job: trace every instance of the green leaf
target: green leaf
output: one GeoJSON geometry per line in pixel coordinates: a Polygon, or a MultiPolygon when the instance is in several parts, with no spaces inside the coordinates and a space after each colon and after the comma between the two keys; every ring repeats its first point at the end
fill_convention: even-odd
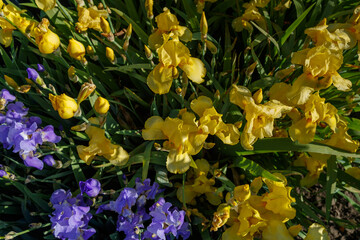
{"type": "Polygon", "coordinates": [[[124,19],[127,23],[131,23],[135,33],[137,34],[140,39],[144,44],[148,44],[148,36],[142,29],[142,27],[141,27],[133,20],[131,18],[121,11],[115,8],[112,8],[110,9],[124,19]]]}
{"type": "Polygon", "coordinates": [[[327,169],[326,188],[326,197],[325,201],[326,209],[326,217],[327,221],[329,221],[330,215],[331,205],[333,196],[336,190],[337,167],[336,161],[336,157],[334,156],[333,156],[327,161],[327,169]]]}
{"type": "Polygon", "coordinates": [[[143,181],[147,178],[149,166],[151,158],[151,151],[154,144],[154,141],[149,141],[145,149],[143,163],[142,175],[142,179],[143,181]]]}
{"type": "Polygon", "coordinates": [[[220,146],[221,151],[227,156],[237,156],[242,155],[242,156],[258,154],[264,153],[285,152],[291,151],[306,152],[311,152],[325,154],[347,157],[359,158],[360,154],[346,152],[346,151],[325,145],[318,143],[301,144],[293,141],[288,138],[265,138],[257,141],[253,146],[255,150],[246,150],[239,144],[232,146],[228,145],[224,145],[220,146]]]}
{"type": "Polygon", "coordinates": [[[285,32],[285,34],[281,37],[280,41],[280,45],[283,45],[285,42],[295,30],[305,18],[313,7],[314,7],[315,3],[314,3],[304,12],[289,26],[285,32]]]}
{"type": "Polygon", "coordinates": [[[231,166],[238,167],[247,171],[255,177],[261,176],[262,177],[275,181],[279,181],[279,179],[268,171],[266,170],[258,164],[251,160],[243,157],[237,157],[234,161],[233,165],[231,166]]]}
{"type": "Polygon", "coordinates": [[[252,25],[253,25],[266,37],[273,43],[278,51],[279,52],[280,52],[280,48],[277,42],[272,36],[259,26],[255,23],[252,21],[250,21],[252,25]]]}
{"type": "Polygon", "coordinates": [[[324,222],[319,218],[312,208],[300,199],[299,196],[295,195],[296,203],[295,207],[297,208],[297,212],[301,213],[302,214],[307,217],[309,217],[315,220],[322,225],[325,226],[324,222]]]}

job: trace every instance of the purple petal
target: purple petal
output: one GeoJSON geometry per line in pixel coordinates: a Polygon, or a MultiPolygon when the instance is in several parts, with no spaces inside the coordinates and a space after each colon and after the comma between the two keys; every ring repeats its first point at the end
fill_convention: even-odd
{"type": "Polygon", "coordinates": [[[37,64],[37,70],[40,72],[44,72],[45,70],[44,66],[41,64],[37,64]]]}
{"type": "Polygon", "coordinates": [[[48,155],[43,158],[43,162],[49,166],[51,166],[51,167],[55,165],[56,162],[55,161],[52,155],[48,155]]]}
{"type": "Polygon", "coordinates": [[[26,70],[28,74],[28,78],[34,81],[36,81],[36,80],[39,76],[38,72],[34,69],[32,68],[27,68],[27,70],[26,70]]]}
{"type": "Polygon", "coordinates": [[[44,165],[42,161],[36,157],[27,156],[24,161],[25,165],[29,167],[34,167],[40,170],[44,169],[43,168],[43,164],[44,165]]]}

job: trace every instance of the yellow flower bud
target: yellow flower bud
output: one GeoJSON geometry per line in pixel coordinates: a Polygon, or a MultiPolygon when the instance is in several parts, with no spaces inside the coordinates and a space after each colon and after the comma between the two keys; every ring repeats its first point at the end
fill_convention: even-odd
{"type": "Polygon", "coordinates": [[[100,26],[103,32],[106,33],[110,33],[111,31],[109,23],[104,17],[101,17],[100,20],[100,26]]]}
{"type": "Polygon", "coordinates": [[[10,86],[15,89],[15,90],[19,88],[19,86],[15,81],[14,79],[6,75],[4,75],[5,80],[9,86],[10,86]]]}
{"type": "Polygon", "coordinates": [[[257,92],[254,93],[253,98],[256,104],[260,104],[262,102],[263,98],[263,95],[261,87],[257,92]]]}
{"type": "Polygon", "coordinates": [[[151,50],[146,46],[148,45],[144,45],[145,54],[148,60],[151,60],[153,58],[153,54],[151,50]]]}
{"type": "Polygon", "coordinates": [[[202,16],[200,21],[200,25],[201,39],[203,41],[207,38],[208,26],[205,14],[205,12],[202,12],[202,16]]]}
{"type": "Polygon", "coordinates": [[[145,8],[147,12],[147,15],[148,19],[153,19],[154,15],[153,14],[153,0],[145,0],[145,8]]]}
{"type": "Polygon", "coordinates": [[[84,45],[80,42],[74,39],[70,39],[69,41],[69,45],[68,46],[67,51],[71,57],[77,60],[83,60],[83,59],[85,55],[85,49],[84,45]]]}
{"type": "Polygon", "coordinates": [[[82,85],[77,98],[78,106],[83,101],[96,89],[96,85],[92,83],[86,82],[83,84],[82,85]]]}
{"type": "Polygon", "coordinates": [[[95,111],[99,114],[106,114],[108,111],[110,107],[110,105],[107,99],[100,97],[99,96],[95,102],[94,107],[95,111]]]}
{"type": "Polygon", "coordinates": [[[95,52],[92,46],[88,45],[86,48],[86,53],[90,55],[93,55],[95,52]]]}
{"type": "Polygon", "coordinates": [[[115,54],[114,53],[113,49],[112,49],[108,47],[106,47],[106,56],[111,63],[115,64],[116,62],[115,54]]]}
{"type": "Polygon", "coordinates": [[[209,49],[212,54],[216,54],[218,49],[217,48],[211,41],[205,40],[206,47],[209,49]]]}
{"type": "Polygon", "coordinates": [[[78,106],[75,100],[65,94],[57,95],[56,96],[50,93],[49,96],[49,98],[51,102],[54,109],[54,110],[58,111],[59,114],[61,118],[66,119],[72,118],[77,110],[78,110],[78,106]]]}
{"type": "Polygon", "coordinates": [[[130,23],[127,29],[126,34],[126,39],[130,39],[132,34],[132,24],[130,23]]]}
{"type": "Polygon", "coordinates": [[[68,76],[70,80],[73,80],[76,76],[75,77],[76,70],[74,66],[70,66],[70,68],[68,70],[68,76]]]}
{"type": "Polygon", "coordinates": [[[38,47],[41,53],[47,54],[51,54],[52,53],[58,48],[60,44],[60,40],[57,34],[48,29],[46,33],[42,35],[40,42],[38,43],[38,47]]]}

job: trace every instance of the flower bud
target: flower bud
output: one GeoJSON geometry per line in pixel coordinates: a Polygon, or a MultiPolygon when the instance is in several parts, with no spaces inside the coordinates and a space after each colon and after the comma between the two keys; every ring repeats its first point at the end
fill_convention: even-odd
{"type": "Polygon", "coordinates": [[[116,60],[115,55],[113,49],[112,49],[108,47],[106,47],[106,56],[111,63],[114,64],[116,63],[116,60]]]}
{"type": "Polygon", "coordinates": [[[92,46],[88,45],[86,48],[86,53],[90,55],[93,55],[95,52],[92,46]]]}
{"type": "Polygon", "coordinates": [[[200,25],[201,39],[203,43],[207,37],[208,27],[207,21],[206,19],[205,12],[202,12],[202,16],[200,21],[200,25]]]}
{"type": "Polygon", "coordinates": [[[217,48],[211,41],[205,40],[205,42],[207,49],[209,49],[212,54],[216,54],[218,49],[217,48]]]}
{"type": "Polygon", "coordinates": [[[68,76],[71,81],[76,82],[78,81],[78,77],[74,74],[76,74],[76,70],[74,66],[70,66],[70,68],[68,70],[68,76]]]}
{"type": "Polygon", "coordinates": [[[145,0],[145,8],[147,12],[147,18],[149,19],[153,19],[154,15],[153,14],[153,0],[145,0]]]}
{"type": "Polygon", "coordinates": [[[30,79],[37,84],[44,88],[46,88],[46,85],[43,80],[39,75],[38,73],[35,69],[31,68],[27,68],[28,78],[29,79],[30,79]]]}
{"type": "Polygon", "coordinates": [[[20,87],[19,86],[15,81],[14,79],[6,75],[4,75],[5,80],[9,86],[10,86],[16,90],[20,87]]]}
{"type": "Polygon", "coordinates": [[[50,93],[49,96],[49,98],[51,102],[54,109],[54,110],[58,111],[59,114],[61,118],[66,119],[72,118],[77,110],[78,110],[78,106],[75,100],[65,94],[58,95],[54,95],[50,93]]]}
{"type": "Polygon", "coordinates": [[[71,57],[77,60],[83,60],[83,59],[85,55],[85,49],[84,45],[80,42],[72,38],[72,39],[69,40],[69,44],[67,50],[67,51],[71,57]]]}
{"type": "Polygon", "coordinates": [[[83,84],[82,85],[78,95],[77,100],[78,106],[83,101],[96,89],[96,85],[92,83],[86,82],[83,84]]]}
{"type": "Polygon", "coordinates": [[[48,32],[44,34],[38,46],[41,53],[47,54],[51,54],[52,53],[58,48],[60,44],[60,40],[57,34],[56,34],[50,30],[48,30],[48,32]]]}
{"type": "Polygon", "coordinates": [[[100,20],[100,26],[103,32],[106,33],[110,33],[111,31],[109,23],[104,17],[101,17],[100,20]]]}
{"type": "Polygon", "coordinates": [[[261,88],[256,92],[254,93],[253,98],[256,104],[260,104],[262,102],[263,98],[263,93],[261,88]]]}
{"type": "Polygon", "coordinates": [[[126,39],[130,39],[132,34],[132,24],[130,23],[127,29],[126,34],[126,39]]]}
{"type": "Polygon", "coordinates": [[[100,97],[98,97],[95,102],[94,107],[94,108],[97,113],[102,115],[107,113],[110,107],[110,105],[107,99],[100,97]]]}
{"type": "Polygon", "coordinates": [[[153,54],[151,50],[146,46],[148,45],[144,45],[145,54],[148,60],[152,60],[153,56],[153,54]]]}

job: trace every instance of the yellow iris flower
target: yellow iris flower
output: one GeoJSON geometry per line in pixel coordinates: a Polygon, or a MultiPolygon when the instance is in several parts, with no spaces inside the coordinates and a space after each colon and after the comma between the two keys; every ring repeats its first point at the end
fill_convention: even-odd
{"type": "Polygon", "coordinates": [[[277,173],[275,174],[280,180],[279,182],[264,178],[259,177],[254,179],[250,186],[247,184],[235,187],[232,198],[227,197],[227,203],[219,206],[218,210],[214,214],[211,231],[216,231],[222,226],[226,224],[230,226],[222,235],[223,239],[253,239],[255,235],[262,235],[262,239],[293,239],[292,237],[297,235],[302,228],[298,226],[293,228],[287,229],[284,223],[290,219],[294,218],[296,214],[295,209],[291,207],[291,203],[295,203],[295,199],[290,196],[291,188],[286,186],[287,184],[286,178],[282,175],[277,173]],[[268,191],[260,196],[256,194],[262,186],[262,181],[267,185],[268,191]]]}
{"type": "Polygon", "coordinates": [[[232,124],[225,124],[222,120],[222,115],[218,113],[213,106],[211,99],[207,97],[202,96],[190,102],[191,107],[194,112],[199,115],[200,119],[196,121],[196,117],[194,113],[188,112],[184,109],[180,111],[179,118],[172,118],[168,117],[164,120],[160,117],[156,116],[150,117],[145,123],[145,128],[142,132],[142,135],[145,140],[166,140],[163,144],[163,149],[169,151],[166,164],[169,171],[175,173],[182,173],[188,170],[192,161],[192,155],[199,153],[205,144],[205,141],[209,134],[218,136],[225,144],[233,145],[238,143],[240,134],[237,128],[232,124]]]}
{"type": "Polygon", "coordinates": [[[166,8],[164,8],[164,12],[155,17],[155,23],[156,21],[158,27],[155,32],[154,32],[149,36],[148,43],[150,48],[154,50],[158,48],[162,45],[163,45],[165,39],[163,34],[167,35],[171,37],[179,37],[181,41],[187,42],[192,40],[192,34],[191,32],[187,27],[181,26],[180,27],[179,22],[176,16],[170,12],[170,10],[166,8]]]}
{"type": "Polygon", "coordinates": [[[176,68],[179,67],[185,72],[188,78],[194,82],[199,84],[203,82],[206,72],[203,62],[199,59],[191,57],[189,49],[182,43],[176,37],[170,40],[165,36],[164,44],[156,50],[159,57],[159,63],[150,73],[147,78],[147,83],[150,89],[155,93],[159,94],[163,94],[168,93],[172,84],[172,80],[177,77],[178,72],[176,68]]]}
{"type": "Polygon", "coordinates": [[[89,7],[91,8],[87,8],[80,6],[79,5],[77,9],[78,13],[78,21],[76,24],[76,29],[80,32],[88,31],[86,30],[89,28],[96,30],[96,31],[108,33],[109,31],[109,24],[106,19],[108,16],[108,12],[104,9],[105,10],[100,10],[95,6],[89,7]]]}
{"type": "MultiPolygon", "coordinates": [[[[79,156],[85,163],[89,165],[92,161],[96,155],[103,156],[107,159],[113,164],[117,166],[122,166],[128,161],[129,157],[128,153],[119,145],[112,144],[110,140],[105,137],[105,130],[94,126],[90,125],[86,128],[85,133],[90,137],[89,146],[77,145],[77,149],[79,156]]],[[[89,121],[93,124],[99,124],[99,120],[96,118],[90,118],[89,121]]]]}
{"type": "MultiPolygon", "coordinates": [[[[244,148],[248,150],[253,150],[253,145],[259,138],[272,137],[274,128],[274,119],[279,118],[285,113],[291,111],[292,107],[287,106],[283,104],[276,100],[269,101],[264,104],[256,104],[256,103],[250,91],[245,87],[233,85],[233,87],[230,93],[230,102],[231,102],[237,105],[245,111],[245,115],[247,122],[241,135],[241,143],[244,148]]],[[[257,97],[257,102],[261,102],[262,98],[257,97]]]]}

